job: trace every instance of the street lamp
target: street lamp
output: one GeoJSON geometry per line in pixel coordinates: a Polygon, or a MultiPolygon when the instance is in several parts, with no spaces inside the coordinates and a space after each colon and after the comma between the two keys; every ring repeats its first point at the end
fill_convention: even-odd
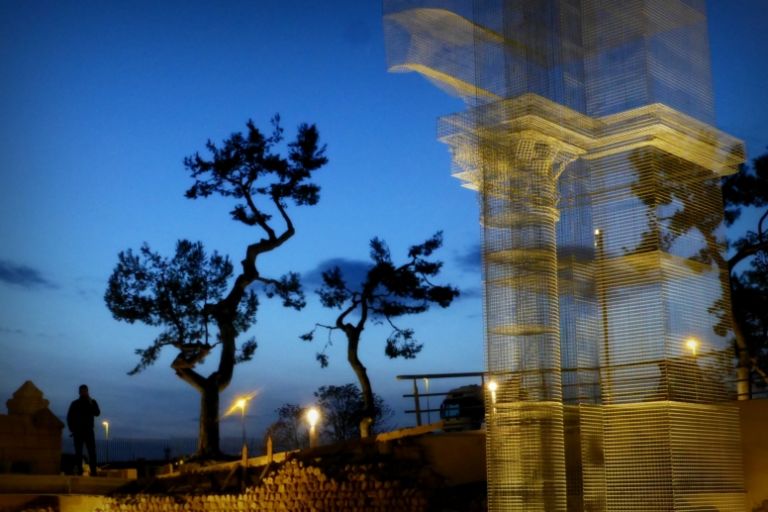
{"type": "Polygon", "coordinates": [[[237,399],[234,403],[233,407],[240,410],[241,422],[242,438],[242,442],[243,450],[246,445],[246,439],[245,418],[245,414],[248,402],[246,398],[242,397],[237,399]]]}
{"type": "Polygon", "coordinates": [[[241,398],[236,401],[236,407],[240,409],[241,417],[242,442],[242,445],[245,446],[246,442],[245,419],[245,413],[247,406],[247,399],[241,398]]]}
{"type": "Polygon", "coordinates": [[[487,383],[487,388],[490,393],[492,406],[491,412],[494,416],[496,412],[496,406],[495,408],[497,398],[496,391],[497,393],[498,386],[497,381],[492,380],[487,383]]]}
{"type": "Polygon", "coordinates": [[[311,449],[317,446],[317,434],[316,427],[318,422],[320,418],[320,412],[316,407],[312,407],[307,410],[306,417],[310,427],[309,434],[309,445],[311,449]]]}
{"type": "Polygon", "coordinates": [[[239,410],[241,420],[242,442],[242,447],[243,453],[245,453],[246,447],[246,437],[245,416],[249,401],[256,396],[257,392],[254,392],[247,395],[236,397],[227,411],[224,416],[230,416],[239,410]]]}
{"type": "Polygon", "coordinates": [[[495,406],[496,400],[496,392],[498,388],[498,384],[494,381],[490,381],[487,385],[487,387],[491,394],[491,398],[492,404],[494,404],[495,406]]]}
{"type": "Polygon", "coordinates": [[[105,435],[105,462],[109,463],[109,425],[110,425],[108,420],[104,420],[103,422],[102,420],[102,426],[104,427],[105,435]]]}
{"type": "Polygon", "coordinates": [[[686,340],[685,345],[691,352],[691,354],[695,357],[697,354],[697,350],[699,346],[700,342],[695,338],[691,337],[686,340]]]}

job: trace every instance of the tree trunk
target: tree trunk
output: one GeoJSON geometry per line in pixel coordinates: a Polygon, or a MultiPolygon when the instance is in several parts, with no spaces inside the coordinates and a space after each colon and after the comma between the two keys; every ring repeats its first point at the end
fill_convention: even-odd
{"type": "Polygon", "coordinates": [[[357,353],[359,340],[359,332],[357,335],[353,336],[348,339],[348,360],[359,381],[363,398],[363,412],[360,424],[360,438],[366,438],[371,436],[371,426],[374,422],[375,410],[373,393],[370,381],[365,367],[360,360],[357,353]]]}
{"type": "Polygon", "coordinates": [[[733,330],[736,341],[737,363],[737,380],[736,387],[738,400],[747,400],[751,399],[751,369],[752,363],[738,318],[733,314],[733,330]]]}
{"type": "Polygon", "coordinates": [[[221,454],[220,450],[219,421],[219,386],[215,378],[209,377],[205,382],[204,386],[200,389],[201,397],[199,432],[197,456],[201,458],[212,458],[217,457],[221,454]]]}

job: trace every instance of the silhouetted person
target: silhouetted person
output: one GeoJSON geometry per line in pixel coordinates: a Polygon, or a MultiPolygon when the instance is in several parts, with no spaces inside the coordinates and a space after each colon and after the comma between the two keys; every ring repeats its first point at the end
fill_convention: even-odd
{"type": "Polygon", "coordinates": [[[91,475],[95,476],[97,472],[95,439],[94,426],[94,418],[100,415],[100,410],[96,401],[89,396],[89,391],[86,385],[79,386],[79,398],[73,401],[69,408],[67,416],[67,424],[74,441],[77,474],[82,474],[83,470],[82,464],[83,460],[83,443],[86,447],[88,452],[88,458],[91,475]]]}

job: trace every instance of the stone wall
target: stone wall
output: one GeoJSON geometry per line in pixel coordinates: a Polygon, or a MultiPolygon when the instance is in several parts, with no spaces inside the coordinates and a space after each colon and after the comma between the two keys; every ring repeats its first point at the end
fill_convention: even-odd
{"type": "Polygon", "coordinates": [[[42,392],[30,381],[26,381],[7,402],[8,415],[0,415],[0,473],[59,474],[61,459],[61,435],[64,425],[48,408],[49,401],[43,398],[42,392]]]}

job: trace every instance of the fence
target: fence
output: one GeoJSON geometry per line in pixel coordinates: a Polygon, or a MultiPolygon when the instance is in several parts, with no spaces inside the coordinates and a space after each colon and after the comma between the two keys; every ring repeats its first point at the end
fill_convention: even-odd
{"type": "MultiPolygon", "coordinates": [[[[156,461],[174,460],[194,454],[197,448],[197,438],[155,438],[151,439],[127,438],[112,438],[108,439],[96,439],[96,454],[99,465],[117,462],[130,462],[142,459],[156,461]]],[[[221,438],[220,447],[223,453],[239,454],[242,446],[242,438],[221,438]]],[[[263,452],[263,440],[259,438],[248,438],[247,443],[249,453],[254,454],[263,452]]],[[[71,438],[63,438],[62,448],[64,453],[73,453],[73,448],[71,438]]]]}
{"type": "Polygon", "coordinates": [[[427,422],[431,424],[431,413],[437,413],[439,418],[440,407],[432,408],[429,400],[433,397],[444,397],[448,395],[450,391],[458,386],[453,386],[449,389],[445,391],[430,391],[431,381],[448,379],[465,381],[460,385],[465,385],[467,381],[475,384],[479,378],[480,387],[484,387],[485,383],[485,372],[465,372],[461,373],[448,373],[432,374],[410,375],[397,375],[397,380],[412,380],[412,393],[401,395],[405,398],[413,398],[413,409],[407,409],[404,413],[411,414],[415,414],[417,427],[423,424],[423,418],[422,414],[426,413],[427,422]],[[423,385],[424,391],[420,393],[419,386],[419,381],[423,385]],[[422,400],[424,400],[424,404],[426,408],[422,407],[422,400]]]}
{"type": "MultiPolygon", "coordinates": [[[[445,397],[454,389],[460,385],[479,382],[483,389],[488,378],[487,373],[483,372],[465,372],[461,373],[446,373],[407,375],[398,375],[396,380],[410,380],[412,385],[412,393],[402,394],[403,398],[413,398],[413,408],[404,410],[406,414],[415,414],[416,426],[421,426],[426,416],[427,423],[431,423],[431,413],[440,413],[440,407],[433,408],[429,399],[437,397],[445,397]],[[444,391],[430,391],[431,381],[444,379],[463,380],[462,384],[454,385],[444,391]]],[[[599,385],[597,378],[598,368],[583,369],[579,371],[591,370],[595,375],[595,380],[591,382],[579,382],[577,378],[578,371],[573,369],[563,370],[563,396],[566,403],[577,402],[583,397],[584,393],[599,385]]],[[[650,382],[659,380],[659,374],[670,371],[668,361],[648,361],[648,367],[658,367],[658,374],[654,373],[646,378],[650,382]]],[[[752,385],[751,399],[768,399],[768,386],[762,387],[752,385]]],[[[735,397],[735,383],[727,379],[722,379],[722,384],[731,390],[731,395],[735,397]]],[[[699,379],[704,378],[718,383],[716,376],[699,375],[699,379]]],[[[697,387],[696,379],[689,379],[688,387],[693,388],[697,387]]],[[[613,371],[620,371],[627,365],[613,365],[613,371]]],[[[681,389],[687,387],[681,384],[681,389]]]]}

